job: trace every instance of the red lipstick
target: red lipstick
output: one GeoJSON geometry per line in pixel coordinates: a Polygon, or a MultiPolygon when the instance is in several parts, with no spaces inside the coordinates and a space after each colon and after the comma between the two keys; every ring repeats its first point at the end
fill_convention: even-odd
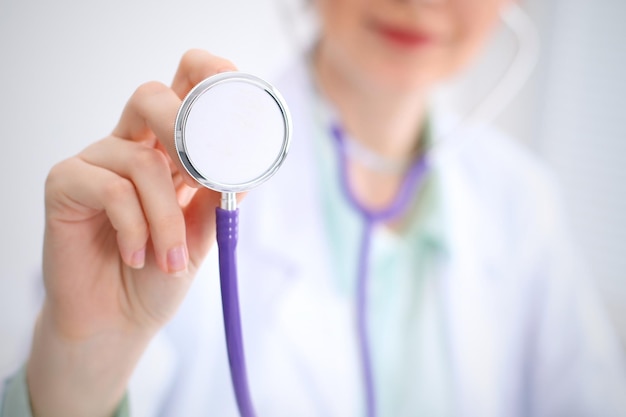
{"type": "Polygon", "coordinates": [[[379,24],[374,26],[378,33],[389,42],[401,47],[408,48],[414,48],[428,45],[434,41],[433,37],[423,32],[415,31],[382,24],[379,24]]]}

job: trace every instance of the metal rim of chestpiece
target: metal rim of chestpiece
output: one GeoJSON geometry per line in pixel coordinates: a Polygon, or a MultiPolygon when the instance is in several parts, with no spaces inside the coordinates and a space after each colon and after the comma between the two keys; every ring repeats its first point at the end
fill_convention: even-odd
{"type": "Polygon", "coordinates": [[[175,145],[178,156],[186,171],[198,182],[202,185],[213,190],[224,193],[237,193],[247,191],[258,186],[275,174],[286,158],[291,139],[292,129],[291,117],[284,99],[278,90],[268,82],[251,74],[240,72],[224,72],[212,76],[197,84],[188,94],[183,101],[177,115],[175,123],[175,145]],[[227,184],[205,177],[194,165],[189,156],[185,136],[185,130],[188,117],[196,100],[203,94],[215,86],[231,82],[241,82],[253,85],[265,91],[277,104],[282,114],[284,129],[284,135],[281,149],[273,163],[258,177],[249,181],[237,184],[227,184]]]}

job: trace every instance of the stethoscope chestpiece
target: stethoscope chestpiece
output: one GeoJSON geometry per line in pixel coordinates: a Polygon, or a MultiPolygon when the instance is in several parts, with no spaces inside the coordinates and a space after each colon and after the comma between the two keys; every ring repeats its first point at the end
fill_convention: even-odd
{"type": "Polygon", "coordinates": [[[225,72],[209,77],[195,86],[183,100],[175,121],[175,145],[179,158],[187,172],[201,185],[222,193],[227,201],[235,201],[234,194],[255,188],[274,175],[285,160],[290,144],[292,131],[291,118],[286,103],[277,89],[259,77],[241,72],[225,72]]]}

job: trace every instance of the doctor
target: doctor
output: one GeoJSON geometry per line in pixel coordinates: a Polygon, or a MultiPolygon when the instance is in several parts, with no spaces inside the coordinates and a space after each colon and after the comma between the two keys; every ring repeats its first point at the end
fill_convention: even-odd
{"type": "MultiPolygon", "coordinates": [[[[448,130],[449,119],[427,108],[429,92],[445,79],[463,69],[487,39],[506,0],[393,1],[389,0],[316,0],[322,26],[316,47],[277,84],[292,111],[295,134],[289,158],[279,173],[242,203],[239,252],[241,300],[251,392],[259,416],[364,416],[367,410],[355,320],[358,255],[364,224],[362,210],[382,210],[394,201],[408,169],[448,130]],[[347,184],[341,184],[342,159],[332,127],[337,126],[352,150],[345,153],[347,184]]],[[[396,216],[374,225],[368,267],[368,331],[377,416],[626,416],[626,388],[622,352],[567,237],[555,188],[545,168],[511,140],[485,126],[466,126],[451,135],[467,145],[442,151],[413,191],[410,203],[396,216]]],[[[214,249],[214,210],[220,196],[195,184],[180,167],[173,149],[173,123],[182,97],[205,76],[236,69],[231,62],[194,49],[183,56],[171,87],[151,82],[136,89],[112,134],[51,169],[46,186],[46,223],[43,261],[46,298],[38,319],[27,365],[8,380],[0,416],[237,416],[224,346],[214,249]]]]}

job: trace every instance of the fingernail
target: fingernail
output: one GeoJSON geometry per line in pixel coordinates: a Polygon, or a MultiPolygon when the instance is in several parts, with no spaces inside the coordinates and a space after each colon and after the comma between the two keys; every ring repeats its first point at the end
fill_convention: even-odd
{"type": "Polygon", "coordinates": [[[131,257],[131,267],[138,269],[144,268],[143,267],[145,263],[146,248],[144,246],[143,248],[134,252],[131,257]]]}
{"type": "Polygon", "coordinates": [[[167,256],[168,269],[170,273],[178,272],[186,270],[187,266],[187,252],[185,246],[181,245],[171,249],[168,251],[167,256]]]}

